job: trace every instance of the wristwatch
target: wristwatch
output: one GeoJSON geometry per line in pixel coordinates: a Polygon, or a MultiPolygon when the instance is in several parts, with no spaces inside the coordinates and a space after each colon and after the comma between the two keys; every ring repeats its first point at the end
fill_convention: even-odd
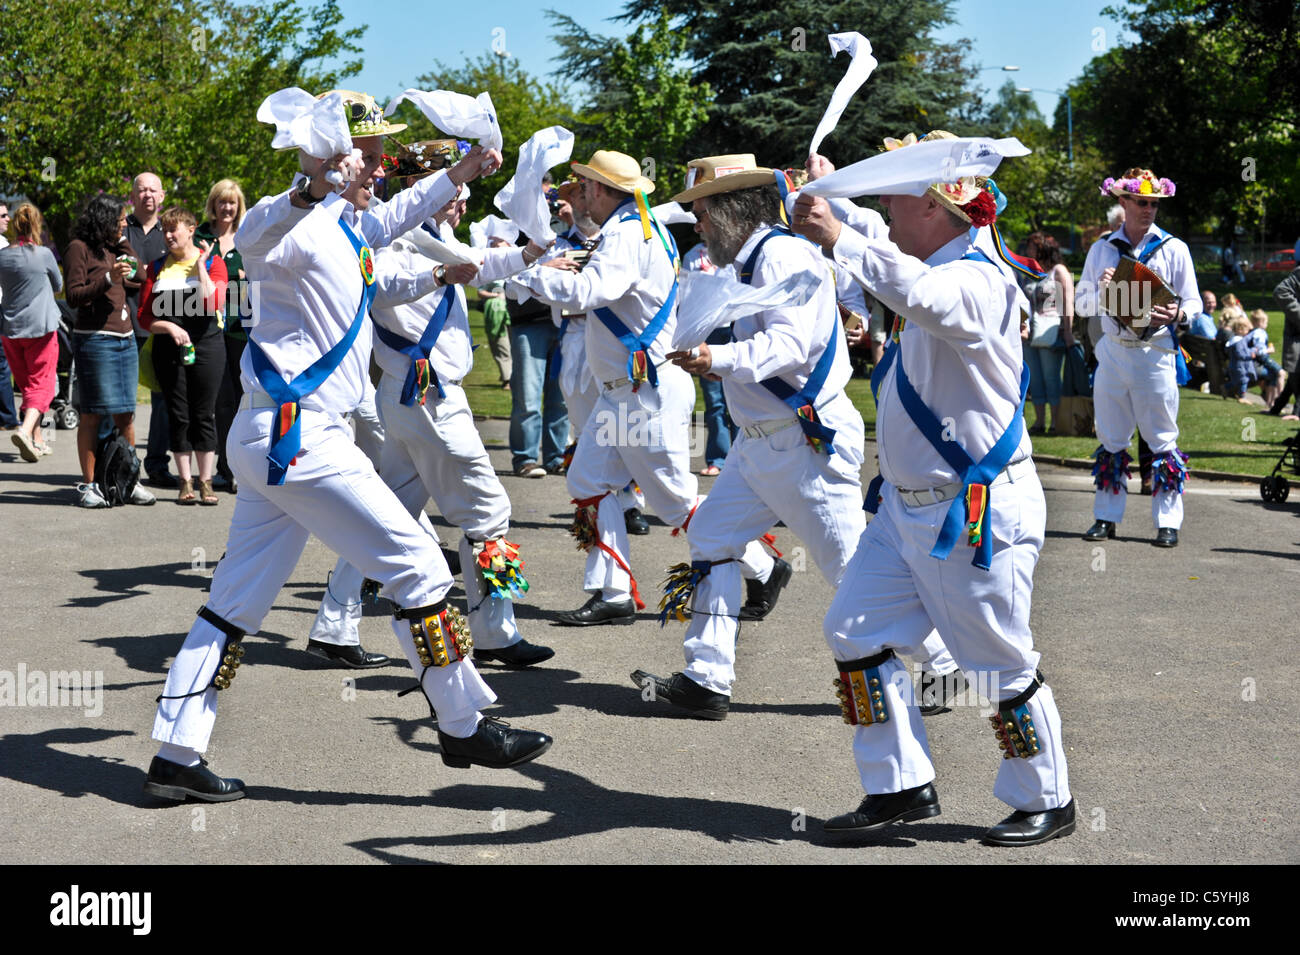
{"type": "Polygon", "coordinates": [[[434,269],[433,273],[435,280],[439,286],[444,286],[447,284],[446,277],[446,265],[439,265],[434,269]]]}
{"type": "Polygon", "coordinates": [[[310,192],[311,182],[310,178],[304,177],[297,188],[296,193],[305,203],[312,205],[323,201],[323,197],[316,197],[310,192]]]}

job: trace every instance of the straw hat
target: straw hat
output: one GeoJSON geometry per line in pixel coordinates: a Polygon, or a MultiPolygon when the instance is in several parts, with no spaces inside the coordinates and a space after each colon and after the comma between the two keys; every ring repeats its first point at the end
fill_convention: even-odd
{"type": "Polygon", "coordinates": [[[458,160],[462,153],[459,142],[454,139],[439,139],[414,142],[408,146],[397,142],[395,155],[383,155],[384,177],[398,182],[404,186],[444,168],[458,160]]]}
{"type": "Polygon", "coordinates": [[[407,129],[407,124],[395,124],[387,122],[383,114],[383,110],[371,95],[348,90],[339,89],[329,91],[317,97],[319,99],[336,92],[342,96],[351,134],[354,138],[387,135],[407,129]]]}
{"type": "Polygon", "coordinates": [[[654,183],[641,175],[640,166],[634,158],[616,151],[598,150],[593,155],[589,163],[572,163],[571,167],[574,173],[601,183],[617,190],[630,193],[640,191],[648,195],[654,191],[654,183]]]}
{"type": "MultiPolygon", "coordinates": [[[[933,183],[925,194],[934,198],[947,209],[965,221],[981,227],[992,223],[996,218],[996,201],[985,185],[987,180],[968,175],[955,181],[933,183]]],[[[922,142],[958,138],[947,130],[933,130],[920,139],[910,133],[901,140],[888,137],[884,140],[885,151],[892,151],[922,142]]]]}
{"type": "Polygon", "coordinates": [[[769,168],[757,167],[754,154],[737,154],[701,158],[693,160],[688,164],[685,190],[671,199],[677,202],[682,203],[713,195],[764,185],[775,184],[775,171],[769,168]]]}
{"type": "Polygon", "coordinates": [[[1123,177],[1117,179],[1107,178],[1103,183],[1101,189],[1102,194],[1118,197],[1161,199],[1174,197],[1176,190],[1175,183],[1170,180],[1156,177],[1151,170],[1134,167],[1126,171],[1123,177]]]}

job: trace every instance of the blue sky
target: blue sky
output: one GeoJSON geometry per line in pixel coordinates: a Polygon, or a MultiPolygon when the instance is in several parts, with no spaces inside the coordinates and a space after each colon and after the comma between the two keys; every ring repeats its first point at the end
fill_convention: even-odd
{"type": "MultiPolygon", "coordinates": [[[[339,0],[348,27],[366,22],[378,8],[384,11],[379,23],[370,27],[363,41],[364,70],[349,84],[385,100],[410,85],[439,60],[452,66],[491,50],[496,37],[530,74],[541,77],[555,69],[556,45],[549,39],[553,30],[543,12],[549,8],[575,17],[595,33],[626,34],[626,25],[607,21],[622,9],[624,0],[542,0],[541,5],[505,0],[470,7],[420,0],[408,0],[399,6],[401,27],[394,26],[393,7],[366,0],[339,0]]],[[[1118,27],[1099,13],[1111,0],[1028,2],[1024,0],[959,0],[954,9],[958,23],[940,33],[941,40],[971,39],[974,63],[990,69],[980,75],[985,87],[995,91],[1009,76],[1024,86],[1049,90],[1063,88],[1095,54],[1118,39],[1118,27]],[[1017,73],[1002,73],[997,69],[1005,64],[1021,66],[1017,73]]],[[[1040,108],[1050,120],[1058,97],[1051,93],[1035,93],[1040,108]]]]}

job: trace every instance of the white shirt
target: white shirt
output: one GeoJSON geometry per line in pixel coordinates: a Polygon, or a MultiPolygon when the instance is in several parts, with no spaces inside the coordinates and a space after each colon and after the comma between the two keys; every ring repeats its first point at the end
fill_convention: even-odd
{"type": "MultiPolygon", "coordinates": [[[[588,312],[599,307],[608,307],[631,332],[638,335],[645,330],[668,297],[676,276],[668,254],[653,228],[649,239],[644,238],[639,220],[619,221],[629,211],[636,211],[631,200],[612,213],[602,227],[598,244],[581,272],[573,273],[546,267],[529,269],[512,279],[540,299],[573,312],[588,312]]],[[[627,377],[628,349],[594,316],[586,324],[586,357],[597,381],[606,382],[627,377]]],[[[656,365],[662,363],[675,326],[675,309],[649,350],[648,359],[656,365]]]]}
{"type": "MultiPolygon", "coordinates": [[[[830,267],[818,248],[803,239],[777,235],[764,244],[751,280],[754,288],[776,284],[791,275],[806,270],[825,277],[811,300],[803,305],[763,311],[737,320],[732,327],[735,342],[710,346],[713,373],[723,377],[728,412],[739,427],[788,418],[795,412],[759,382],[779,376],[785,383],[801,390],[828,346],[836,349],[829,372],[815,402],[820,409],[841,392],[851,376],[851,366],[836,305],[836,288],[830,267]]],[[[773,231],[770,225],[762,226],[744,242],[734,262],[737,271],[746,263],[762,238],[773,231]]]]}
{"type": "MultiPolygon", "coordinates": [[[[1120,249],[1113,243],[1117,240],[1129,241],[1127,233],[1121,227],[1103,240],[1096,241],[1089,249],[1076,291],[1075,314],[1088,318],[1101,313],[1104,332],[1109,335],[1130,339],[1140,338],[1133,331],[1122,326],[1100,308],[1102,296],[1098,295],[1102,272],[1118,265],[1121,257],[1120,249]]],[[[1200,313],[1203,306],[1197,286],[1193,262],[1188,248],[1182,240],[1171,237],[1145,264],[1168,284],[1178,296],[1180,309],[1190,317],[1200,313]]],[[[1134,255],[1150,241],[1148,237],[1161,231],[1153,224],[1132,248],[1134,255]]],[[[1148,337],[1164,336],[1166,330],[1162,329],[1148,337]]],[[[1170,347],[1167,338],[1161,337],[1161,343],[1166,349],[1170,347]]]]}
{"type": "MultiPolygon", "coordinates": [[[[291,189],[275,197],[264,197],[246,215],[235,237],[251,287],[254,312],[249,337],[260,345],[273,367],[289,382],[346,336],[362,298],[363,284],[357,252],[338,224],[341,219],[355,234],[358,229],[372,249],[383,247],[424,220],[455,195],[456,186],[441,172],[421,180],[381,207],[358,215],[353,205],[334,192],[307,210],[291,205],[291,189]]],[[[339,366],[316,391],[302,400],[302,409],[344,415],[361,403],[369,373],[372,331],[365,321],[354,344],[339,366]]],[[[265,391],[257,381],[250,347],[241,360],[241,377],[245,391],[265,391]]]]}
{"type": "MultiPolygon", "coordinates": [[[[429,255],[437,244],[460,245],[448,223],[441,223],[439,230],[441,240],[433,238],[422,228],[416,228],[396,240],[376,257],[376,282],[378,287],[370,314],[376,323],[412,342],[417,342],[426,329],[431,317],[446,295],[453,295],[453,301],[445,324],[431,353],[433,367],[442,382],[462,381],[473,366],[473,344],[464,289],[458,285],[437,288],[433,273],[440,260],[429,255]]],[[[499,248],[482,251],[483,263],[474,281],[476,285],[486,284],[518,272],[524,267],[523,248],[499,248]]],[[[404,382],[412,361],[408,356],[390,348],[377,335],[373,344],[376,363],[387,373],[404,382]]]]}
{"type": "MultiPolygon", "coordinates": [[[[982,260],[961,259],[972,246],[965,232],[936,251],[924,262],[905,254],[884,236],[869,238],[852,229],[842,229],[834,250],[834,259],[883,304],[907,319],[899,341],[901,360],[920,398],[973,460],[980,461],[1002,435],[1019,406],[1022,359],[1019,289],[1003,270],[982,260]]],[[[876,428],[881,475],[892,485],[911,490],[940,486],[960,479],[910,419],[897,392],[898,360],[894,361],[879,389],[876,428]]],[[[1031,454],[1031,442],[1026,430],[1011,461],[1016,461],[1031,454]]]]}

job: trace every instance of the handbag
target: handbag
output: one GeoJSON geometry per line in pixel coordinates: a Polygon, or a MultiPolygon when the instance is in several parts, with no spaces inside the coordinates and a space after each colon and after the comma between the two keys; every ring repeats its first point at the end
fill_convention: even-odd
{"type": "Polygon", "coordinates": [[[1031,322],[1030,346],[1036,348],[1051,348],[1055,347],[1060,336],[1060,326],[1061,320],[1059,315],[1045,315],[1035,312],[1031,322]]]}
{"type": "Polygon", "coordinates": [[[157,335],[151,332],[139,354],[138,371],[138,380],[140,385],[152,392],[161,392],[162,388],[157,378],[153,360],[153,349],[157,335]]]}

